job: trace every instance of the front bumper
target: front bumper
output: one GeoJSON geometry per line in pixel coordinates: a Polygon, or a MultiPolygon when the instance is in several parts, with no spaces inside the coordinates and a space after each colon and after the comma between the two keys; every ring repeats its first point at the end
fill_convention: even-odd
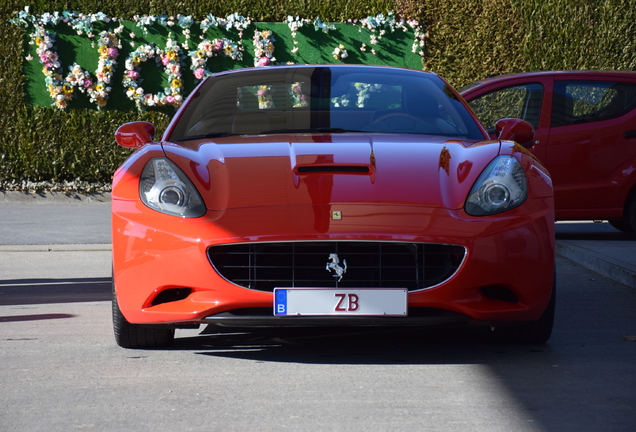
{"type": "MultiPolygon", "coordinates": [[[[403,205],[339,205],[337,209],[343,216],[340,221],[316,216],[329,215],[336,208],[306,205],[273,208],[235,209],[219,212],[209,211],[206,216],[196,219],[178,218],[155,212],[137,201],[113,199],[113,258],[115,290],[122,313],[130,323],[159,324],[213,323],[225,325],[263,326],[290,325],[401,325],[469,321],[499,322],[537,320],[548,304],[553,284],[554,266],[554,216],[548,199],[530,199],[520,207],[504,214],[479,218],[467,216],[463,211],[403,205]],[[447,280],[430,288],[408,292],[408,310],[437,310],[439,315],[423,316],[413,313],[407,318],[322,317],[292,321],[296,318],[267,316],[263,311],[273,309],[273,294],[241,287],[226,280],[217,273],[209,261],[207,251],[210,246],[234,243],[313,241],[337,241],[438,243],[460,245],[467,250],[460,268],[447,280]],[[170,290],[181,293],[168,301],[156,302],[157,296],[170,290]],[[257,315],[237,312],[251,309],[260,311],[257,315]]],[[[325,267],[322,261],[316,265],[325,267]]]]}

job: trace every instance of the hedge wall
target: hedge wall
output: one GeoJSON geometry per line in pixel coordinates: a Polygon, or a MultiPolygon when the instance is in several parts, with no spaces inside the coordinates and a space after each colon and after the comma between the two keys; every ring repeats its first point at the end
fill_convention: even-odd
{"type": "Polygon", "coordinates": [[[489,74],[519,71],[569,69],[603,69],[634,70],[636,65],[636,6],[629,0],[443,0],[282,0],[268,3],[257,0],[226,0],[222,2],[206,0],[35,0],[3,0],[0,4],[0,125],[6,135],[0,142],[0,190],[61,187],[67,190],[91,191],[96,188],[107,189],[112,173],[129,152],[114,144],[113,132],[123,122],[142,119],[153,122],[160,131],[168,124],[169,113],[159,111],[71,109],[65,111],[29,104],[26,95],[27,81],[23,72],[24,57],[28,48],[23,30],[7,21],[27,4],[33,14],[74,9],[85,14],[103,12],[109,16],[131,19],[134,15],[189,14],[200,20],[208,14],[226,16],[235,12],[263,22],[281,22],[289,15],[299,15],[306,18],[320,17],[326,21],[339,22],[393,11],[400,17],[422,20],[428,32],[423,68],[439,73],[457,88],[489,74]]]}

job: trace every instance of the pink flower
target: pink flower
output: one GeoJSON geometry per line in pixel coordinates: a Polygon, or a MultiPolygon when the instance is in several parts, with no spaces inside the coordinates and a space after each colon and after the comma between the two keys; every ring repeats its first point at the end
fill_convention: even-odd
{"type": "Polygon", "coordinates": [[[137,71],[133,70],[129,70],[127,73],[128,77],[134,80],[135,80],[139,78],[139,73],[137,71]]]}
{"type": "Polygon", "coordinates": [[[89,79],[85,79],[82,84],[85,88],[87,88],[91,87],[92,83],[93,82],[89,79]]]}
{"type": "Polygon", "coordinates": [[[110,47],[107,52],[108,56],[112,58],[113,58],[117,57],[119,53],[118,54],[118,49],[114,47],[110,47]]]}
{"type": "Polygon", "coordinates": [[[162,64],[165,66],[168,64],[169,64],[170,60],[168,56],[163,56],[161,59],[162,64]]]}
{"type": "Polygon", "coordinates": [[[267,57],[261,57],[258,62],[259,66],[266,66],[270,64],[270,59],[267,57]]]}
{"type": "Polygon", "coordinates": [[[199,68],[195,70],[194,73],[195,78],[200,80],[201,79],[204,77],[205,73],[204,69],[200,68],[199,68]]]}
{"type": "Polygon", "coordinates": [[[172,95],[168,95],[166,98],[166,102],[169,104],[173,104],[175,100],[175,99],[172,95]]]}

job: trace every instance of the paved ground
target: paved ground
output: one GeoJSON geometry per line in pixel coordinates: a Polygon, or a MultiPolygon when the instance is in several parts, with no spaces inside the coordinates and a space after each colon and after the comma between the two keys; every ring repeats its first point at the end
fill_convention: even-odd
{"type": "MultiPolygon", "coordinates": [[[[176,344],[169,350],[123,350],[114,343],[110,313],[110,212],[109,203],[41,203],[0,202],[0,382],[0,431],[69,431],[74,429],[108,431],[235,431],[326,430],[359,431],[410,430],[425,431],[632,432],[636,418],[636,376],[633,372],[636,349],[636,292],[562,257],[557,257],[559,297],[555,330],[548,344],[537,346],[510,346],[487,342],[481,333],[448,331],[350,332],[343,334],[283,334],[264,331],[203,334],[195,330],[178,330],[176,344]]],[[[560,255],[567,248],[625,267],[636,239],[613,230],[608,224],[560,224],[557,228],[560,255]]]]}

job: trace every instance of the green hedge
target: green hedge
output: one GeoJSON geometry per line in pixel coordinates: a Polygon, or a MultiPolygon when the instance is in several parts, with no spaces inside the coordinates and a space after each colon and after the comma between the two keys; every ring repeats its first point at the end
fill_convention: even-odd
{"type": "Polygon", "coordinates": [[[34,106],[26,102],[26,81],[23,71],[23,61],[27,48],[23,29],[8,23],[13,14],[28,5],[34,14],[54,11],[75,10],[85,13],[102,13],[130,20],[134,15],[189,14],[200,20],[208,14],[223,16],[236,12],[262,22],[282,22],[289,14],[309,18],[320,17],[327,21],[339,22],[394,11],[398,16],[423,20],[428,32],[424,68],[439,73],[453,85],[459,87],[489,74],[519,71],[573,69],[601,69],[634,70],[636,65],[636,6],[629,0],[445,0],[284,0],[269,3],[258,0],[227,0],[222,2],[202,0],[42,0],[27,2],[23,0],[3,0],[0,4],[0,83],[2,87],[0,110],[0,125],[5,133],[5,139],[0,142],[0,189],[19,188],[22,180],[57,181],[80,179],[87,182],[108,183],[114,170],[130,152],[114,144],[113,133],[121,123],[136,120],[152,121],[160,131],[167,126],[169,114],[158,111],[74,109],[63,111],[48,107],[34,106]]]}

